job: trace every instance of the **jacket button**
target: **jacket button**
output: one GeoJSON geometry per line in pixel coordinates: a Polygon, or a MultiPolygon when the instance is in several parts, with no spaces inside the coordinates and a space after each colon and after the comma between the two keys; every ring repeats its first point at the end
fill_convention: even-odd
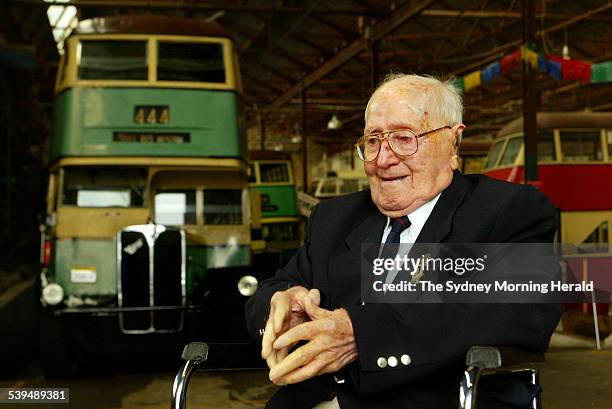
{"type": "Polygon", "coordinates": [[[396,367],[398,365],[398,361],[396,357],[394,356],[390,356],[387,360],[388,365],[391,367],[396,367]]]}
{"type": "Polygon", "coordinates": [[[402,364],[406,366],[411,364],[411,359],[409,355],[407,354],[403,354],[400,359],[402,364]]]}
{"type": "Polygon", "coordinates": [[[380,369],[385,368],[387,365],[387,359],[386,359],[383,357],[379,357],[377,360],[377,364],[380,369]]]}

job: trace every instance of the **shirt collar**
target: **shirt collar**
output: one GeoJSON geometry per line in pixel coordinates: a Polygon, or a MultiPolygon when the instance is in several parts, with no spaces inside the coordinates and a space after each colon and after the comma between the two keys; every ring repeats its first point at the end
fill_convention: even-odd
{"type": "MultiPolygon", "coordinates": [[[[435,197],[412,212],[407,215],[411,223],[411,227],[416,228],[417,232],[421,230],[428,219],[436,204],[441,195],[440,191],[435,197]]],[[[390,222],[390,218],[387,216],[387,223],[385,229],[389,227],[390,222]]]]}

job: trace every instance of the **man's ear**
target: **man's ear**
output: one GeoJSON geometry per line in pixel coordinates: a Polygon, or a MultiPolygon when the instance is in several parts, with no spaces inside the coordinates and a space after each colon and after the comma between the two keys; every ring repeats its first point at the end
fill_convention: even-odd
{"type": "Polygon", "coordinates": [[[455,156],[456,155],[458,154],[459,146],[461,142],[462,137],[462,133],[465,128],[464,124],[460,123],[452,127],[451,131],[454,139],[453,144],[455,156]]]}
{"type": "Polygon", "coordinates": [[[450,165],[452,170],[455,170],[459,168],[458,159],[459,146],[461,141],[463,129],[465,129],[465,124],[456,124],[451,130],[452,135],[453,139],[453,155],[451,156],[450,165]]]}

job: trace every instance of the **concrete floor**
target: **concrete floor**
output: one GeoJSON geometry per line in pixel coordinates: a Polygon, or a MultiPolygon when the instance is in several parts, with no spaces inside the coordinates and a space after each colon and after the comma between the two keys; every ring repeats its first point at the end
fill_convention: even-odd
{"type": "MultiPolygon", "coordinates": [[[[555,334],[547,360],[542,366],[543,403],[545,408],[564,409],[612,409],[612,338],[608,339],[602,351],[597,351],[592,340],[555,334]]],[[[48,381],[43,378],[35,362],[23,372],[20,377],[0,382],[0,387],[69,387],[71,391],[71,403],[66,405],[52,405],[57,408],[94,409],[164,409],[170,408],[170,396],[174,370],[169,367],[139,372],[134,368],[109,370],[105,375],[95,371],[90,375],[82,375],[78,378],[59,381],[48,381]]],[[[195,409],[249,409],[262,408],[276,387],[268,382],[266,371],[196,373],[190,382],[188,408],[195,409]]],[[[46,407],[39,404],[19,404],[18,409],[40,409],[46,407]]],[[[0,404],[0,409],[8,406],[0,404]]]]}
{"type": "Polygon", "coordinates": [[[542,400],[545,408],[564,409],[612,409],[612,336],[602,342],[602,350],[598,351],[595,347],[595,341],[591,339],[555,334],[552,339],[549,351],[546,355],[546,361],[542,366],[541,380],[543,391],[542,400]]]}

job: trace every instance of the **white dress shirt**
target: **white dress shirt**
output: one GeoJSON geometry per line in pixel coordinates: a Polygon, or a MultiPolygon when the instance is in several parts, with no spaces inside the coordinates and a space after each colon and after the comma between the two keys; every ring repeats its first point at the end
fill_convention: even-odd
{"type": "MultiPolygon", "coordinates": [[[[411,223],[411,226],[400,233],[400,243],[413,243],[415,242],[423,227],[430,215],[441,194],[441,192],[431,200],[407,215],[411,223]]],[[[385,242],[391,230],[390,219],[391,218],[387,217],[387,224],[383,232],[381,243],[385,243],[385,242]]]]}
{"type": "MultiPolygon", "coordinates": [[[[415,243],[422,229],[427,221],[441,194],[441,192],[431,200],[407,215],[411,223],[410,227],[401,232],[400,237],[400,243],[405,243],[408,245],[402,245],[398,250],[399,255],[409,254],[413,243],[415,243]]],[[[393,269],[388,272],[385,278],[385,283],[389,284],[393,282],[399,271],[393,269]]],[[[381,243],[385,243],[385,242],[391,230],[390,219],[391,218],[387,217],[387,224],[383,232],[381,243]]]]}

